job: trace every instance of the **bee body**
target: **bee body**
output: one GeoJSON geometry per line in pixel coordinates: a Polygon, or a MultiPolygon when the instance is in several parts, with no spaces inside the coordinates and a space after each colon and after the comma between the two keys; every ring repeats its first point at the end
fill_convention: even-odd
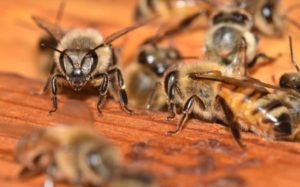
{"type": "Polygon", "coordinates": [[[235,122],[243,129],[247,131],[251,131],[258,135],[271,139],[287,139],[292,133],[293,120],[289,110],[284,104],[278,95],[269,93],[265,88],[259,90],[252,87],[248,87],[211,80],[199,79],[192,76],[196,74],[221,76],[226,69],[226,66],[221,66],[217,63],[213,62],[198,62],[193,64],[184,64],[180,65],[174,70],[168,73],[165,78],[165,90],[169,98],[170,108],[172,108],[172,103],[180,108],[183,115],[180,121],[180,128],[174,133],[178,133],[178,130],[182,130],[183,124],[187,121],[188,115],[192,114],[200,119],[211,122],[219,121],[230,126],[230,123],[235,122]]]}

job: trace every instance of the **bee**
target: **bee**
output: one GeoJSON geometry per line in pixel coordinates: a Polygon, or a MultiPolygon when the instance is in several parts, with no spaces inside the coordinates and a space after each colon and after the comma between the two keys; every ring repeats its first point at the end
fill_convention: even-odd
{"type": "Polygon", "coordinates": [[[256,35],[250,31],[251,30],[253,23],[251,15],[242,9],[238,8],[225,8],[214,12],[211,16],[210,23],[211,26],[206,36],[205,47],[207,56],[221,63],[233,67],[230,69],[234,70],[236,56],[239,54],[240,43],[245,40],[247,48],[247,66],[250,68],[254,66],[259,59],[259,58],[263,58],[267,60],[274,60],[263,53],[257,53],[258,40],[256,35]]]}
{"type": "Polygon", "coordinates": [[[19,174],[19,178],[24,179],[29,177],[46,173],[47,177],[44,183],[44,187],[53,186],[55,181],[68,183],[73,185],[92,186],[108,186],[115,187],[128,186],[147,187],[154,186],[154,183],[147,173],[144,174],[147,180],[140,177],[141,173],[139,174],[123,167],[120,162],[121,160],[117,150],[103,137],[98,134],[92,129],[82,126],[74,126],[58,125],[56,126],[37,131],[21,138],[16,146],[15,155],[16,159],[22,168],[19,174]]]}
{"type": "Polygon", "coordinates": [[[299,8],[299,4],[293,5],[287,8],[287,10],[283,11],[282,10],[282,1],[280,0],[235,0],[235,3],[246,10],[253,16],[254,22],[254,27],[260,32],[268,36],[279,36],[279,37],[283,35],[285,27],[285,20],[298,28],[299,28],[299,26],[297,22],[287,15],[291,13],[299,8]]]}
{"type": "Polygon", "coordinates": [[[57,82],[62,81],[69,85],[74,91],[80,91],[85,87],[91,86],[97,88],[99,92],[99,99],[97,104],[97,108],[100,114],[101,113],[101,109],[106,99],[109,89],[112,85],[111,77],[115,76],[116,88],[118,88],[119,101],[124,111],[130,113],[133,111],[127,107],[128,103],[127,94],[125,90],[125,85],[121,71],[117,66],[117,58],[113,46],[110,44],[115,40],[127,33],[136,29],[149,22],[145,21],[146,22],[139,23],[116,32],[104,39],[100,33],[93,29],[72,29],[65,33],[59,42],[57,47],[50,46],[44,43],[43,46],[54,50],[54,67],[43,89],[45,93],[51,86],[53,109],[49,112],[52,113],[58,109],[57,92],[57,82]]]}
{"type": "MultiPolygon", "coordinates": [[[[200,16],[209,15],[210,28],[209,28],[205,38],[205,53],[206,57],[212,60],[220,63],[227,66],[231,67],[232,71],[236,70],[236,60],[239,53],[240,47],[240,43],[244,40],[247,46],[247,67],[250,68],[254,67],[258,61],[263,60],[267,62],[273,62],[275,58],[267,56],[266,54],[257,52],[258,45],[259,41],[258,36],[251,31],[253,24],[252,16],[244,10],[238,7],[231,7],[220,7],[216,9],[212,12],[206,11],[200,11],[184,19],[181,23],[174,27],[165,31],[170,35],[174,35],[182,31],[191,25],[195,19],[196,19],[200,16]]],[[[227,73],[228,77],[236,72],[229,72],[227,73]]]]}
{"type": "Polygon", "coordinates": [[[161,44],[162,41],[174,33],[163,33],[159,32],[152,37],[147,38],[140,46],[134,62],[127,66],[125,70],[125,78],[128,95],[131,98],[128,103],[136,108],[162,111],[167,109],[167,97],[164,93],[163,89],[160,83],[166,70],[174,64],[179,62],[184,59],[192,59],[197,57],[183,57],[180,52],[176,47],[171,45],[165,46],[161,44]]]}
{"type": "MultiPolygon", "coordinates": [[[[220,122],[229,126],[233,136],[239,145],[243,146],[240,140],[240,128],[247,131],[251,131],[258,135],[271,139],[283,139],[289,136],[292,132],[292,120],[288,109],[283,104],[281,100],[275,95],[271,93],[254,79],[246,78],[240,78],[224,76],[227,66],[218,63],[214,61],[206,61],[187,64],[180,64],[176,67],[170,68],[165,75],[163,84],[165,92],[168,96],[168,101],[171,114],[170,119],[174,118],[178,109],[180,109],[182,116],[175,131],[169,131],[168,134],[173,135],[179,133],[186,125],[188,118],[192,115],[208,122],[220,122]]],[[[246,48],[245,46],[240,49],[240,56],[239,61],[245,64],[246,48]]]]}
{"type": "Polygon", "coordinates": [[[119,163],[119,158],[117,152],[103,137],[96,133],[91,129],[80,126],[67,126],[59,125],[57,126],[38,131],[20,139],[15,150],[16,159],[23,167],[20,173],[20,178],[24,178],[42,173],[46,173],[49,177],[44,186],[47,186],[46,183],[53,183],[53,180],[67,182],[71,184],[100,185],[104,183],[116,174],[119,163]]]}
{"type": "Polygon", "coordinates": [[[135,108],[150,109],[150,105],[152,110],[166,110],[167,106],[167,98],[159,84],[167,68],[180,59],[181,55],[179,51],[174,47],[163,47],[148,43],[141,46],[138,53],[136,62],[131,63],[125,70],[125,79],[127,90],[128,95],[130,99],[129,104],[135,108]]]}
{"type": "MultiPolygon", "coordinates": [[[[55,116],[55,126],[46,128],[30,127],[25,129],[28,133],[24,134],[24,128],[19,132],[18,126],[14,129],[14,133],[21,137],[16,146],[15,151],[15,157],[17,162],[22,166],[18,176],[19,179],[25,179],[34,176],[46,174],[47,178],[44,183],[44,187],[54,186],[54,182],[63,182],[78,186],[110,186],[110,187],[133,186],[147,187],[154,186],[154,181],[150,173],[142,171],[142,170],[124,165],[117,149],[100,134],[99,134],[92,128],[94,120],[91,112],[87,104],[77,100],[68,100],[60,111],[60,115],[55,116]],[[64,115],[70,113],[73,115],[64,115]]],[[[3,128],[3,133],[12,134],[11,130],[3,128]]]]}
{"type": "Polygon", "coordinates": [[[174,16],[176,16],[176,20],[180,20],[193,13],[197,11],[201,8],[205,7],[209,8],[210,7],[208,3],[204,0],[138,0],[134,13],[134,20],[137,21],[146,20],[155,16],[159,16],[161,20],[165,22],[169,22],[174,21],[174,16]]]}

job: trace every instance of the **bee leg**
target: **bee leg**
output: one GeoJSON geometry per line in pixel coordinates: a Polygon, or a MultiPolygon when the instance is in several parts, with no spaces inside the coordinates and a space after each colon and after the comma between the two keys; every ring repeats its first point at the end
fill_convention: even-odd
{"type": "Polygon", "coordinates": [[[253,68],[257,63],[260,59],[261,59],[267,62],[271,62],[270,63],[274,61],[275,59],[275,58],[267,56],[266,54],[262,53],[258,53],[251,62],[247,64],[248,69],[249,68],[253,68]]]}
{"type": "Polygon", "coordinates": [[[175,131],[171,131],[167,132],[167,135],[173,135],[177,134],[181,131],[182,131],[185,126],[187,120],[192,111],[195,102],[197,102],[198,103],[201,109],[205,110],[205,104],[203,102],[197,95],[194,95],[190,97],[186,102],[183,109],[183,115],[180,120],[175,131]]]}
{"type": "Polygon", "coordinates": [[[170,89],[168,94],[169,102],[169,110],[171,114],[167,118],[168,121],[173,120],[176,116],[176,112],[175,97],[176,89],[176,85],[174,85],[176,84],[172,85],[170,89]]]}
{"type": "Polygon", "coordinates": [[[58,107],[57,94],[57,79],[60,78],[65,78],[61,75],[55,75],[51,77],[51,85],[52,97],[53,109],[49,111],[49,113],[50,115],[55,112],[57,111],[58,107]]]}
{"type": "Polygon", "coordinates": [[[52,64],[51,69],[49,75],[45,84],[42,90],[40,91],[34,91],[30,94],[35,95],[43,95],[50,89],[50,85],[52,76],[56,69],[56,67],[53,61],[53,66],[52,64]]]}
{"type": "Polygon", "coordinates": [[[117,79],[117,84],[119,88],[119,95],[120,103],[124,111],[130,114],[134,112],[129,108],[128,107],[128,99],[127,94],[125,89],[125,85],[124,81],[123,76],[120,69],[119,68],[115,68],[111,70],[110,69],[109,73],[116,73],[117,79]]]}
{"type": "Polygon", "coordinates": [[[223,110],[226,118],[231,130],[233,136],[236,141],[239,145],[239,146],[244,147],[240,140],[241,138],[239,125],[237,121],[236,121],[233,113],[230,107],[227,103],[224,98],[218,95],[216,97],[216,101],[219,103],[223,110]]]}
{"type": "Polygon", "coordinates": [[[108,88],[109,80],[108,74],[104,73],[106,74],[102,74],[103,80],[99,88],[99,96],[100,94],[99,99],[97,105],[97,109],[100,114],[102,113],[101,109],[106,100],[108,88]]]}

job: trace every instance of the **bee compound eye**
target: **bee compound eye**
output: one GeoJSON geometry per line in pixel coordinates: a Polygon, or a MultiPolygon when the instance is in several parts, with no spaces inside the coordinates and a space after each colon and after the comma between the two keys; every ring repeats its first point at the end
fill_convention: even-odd
{"type": "Polygon", "coordinates": [[[261,13],[263,17],[268,23],[272,23],[273,21],[273,4],[269,3],[267,4],[265,4],[262,9],[261,12],[261,13]]]}
{"type": "Polygon", "coordinates": [[[141,51],[138,56],[138,62],[142,64],[147,64],[148,62],[148,57],[147,59],[148,53],[147,55],[146,51],[141,51]]]}

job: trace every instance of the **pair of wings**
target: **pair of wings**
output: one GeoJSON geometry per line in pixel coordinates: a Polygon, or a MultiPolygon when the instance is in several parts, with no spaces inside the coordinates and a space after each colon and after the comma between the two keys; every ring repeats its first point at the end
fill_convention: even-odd
{"type": "Polygon", "coordinates": [[[191,73],[190,76],[191,79],[198,80],[208,80],[220,82],[226,84],[237,86],[241,87],[252,88],[258,91],[263,92],[268,92],[267,88],[270,89],[277,91],[282,91],[290,94],[296,96],[300,97],[299,96],[298,94],[289,89],[283,88],[273,85],[265,83],[257,79],[250,77],[247,76],[239,78],[224,76],[219,74],[217,75],[201,73],[191,73]]]}

